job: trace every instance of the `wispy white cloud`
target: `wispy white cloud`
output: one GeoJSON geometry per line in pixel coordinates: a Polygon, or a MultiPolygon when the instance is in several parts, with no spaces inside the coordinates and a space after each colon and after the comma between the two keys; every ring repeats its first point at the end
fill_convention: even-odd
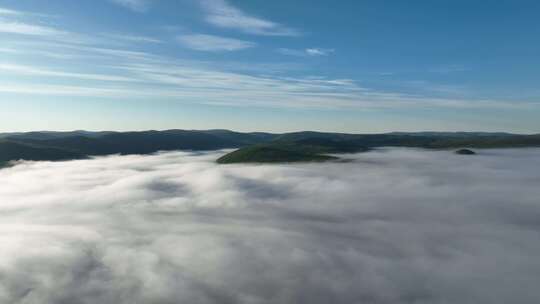
{"type": "Polygon", "coordinates": [[[294,49],[284,48],[280,48],[276,50],[276,51],[281,54],[291,56],[303,57],[307,56],[307,53],[303,50],[294,49]]]}
{"type": "Polygon", "coordinates": [[[54,52],[45,50],[37,49],[29,49],[9,48],[0,48],[0,53],[2,53],[17,56],[21,56],[30,55],[38,57],[45,57],[57,59],[72,59],[80,56],[76,54],[70,54],[66,52],[54,52]]]}
{"type": "Polygon", "coordinates": [[[137,12],[143,12],[147,10],[149,6],[149,0],[109,0],[115,3],[120,5],[137,12]]]}
{"type": "Polygon", "coordinates": [[[0,86],[0,92],[4,93],[15,94],[21,96],[65,96],[74,97],[115,98],[130,97],[136,95],[131,93],[127,90],[121,90],[112,88],[68,85],[48,85],[34,84],[30,85],[22,83],[2,83],[0,86]]]}
{"type": "Polygon", "coordinates": [[[325,56],[329,55],[335,51],[334,49],[313,48],[309,48],[301,50],[298,49],[280,48],[276,50],[279,53],[290,56],[305,57],[310,56],[314,57],[325,56]]]}
{"type": "Polygon", "coordinates": [[[464,85],[450,84],[436,83],[431,81],[421,80],[413,80],[411,81],[407,81],[401,82],[406,86],[413,88],[418,91],[425,92],[430,92],[440,94],[447,96],[461,96],[470,95],[471,91],[468,87],[464,85]]]}
{"type": "MultiPolygon", "coordinates": [[[[93,33],[84,33],[66,30],[67,27],[55,26],[49,26],[51,19],[56,17],[52,15],[40,14],[31,12],[6,10],[4,9],[5,12],[10,12],[3,15],[0,12],[0,34],[4,34],[5,37],[18,35],[22,36],[12,40],[2,37],[2,47],[6,46],[10,43],[14,41],[18,43],[25,41],[23,36],[28,36],[27,41],[32,41],[34,37],[38,37],[42,40],[60,42],[68,44],[82,44],[91,45],[95,44],[110,45],[118,44],[118,41],[122,39],[140,40],[144,39],[148,42],[153,39],[134,35],[129,35],[123,38],[115,37],[107,37],[107,35],[97,35],[93,33]]],[[[27,50],[18,49],[19,52],[27,50]]],[[[37,50],[32,49],[33,53],[37,50]]]]}
{"type": "Polygon", "coordinates": [[[3,15],[20,15],[24,14],[22,12],[10,9],[2,8],[0,6],[0,16],[3,15]]]}
{"type": "Polygon", "coordinates": [[[0,33],[6,33],[26,35],[41,36],[46,36],[65,35],[68,33],[51,27],[21,22],[16,21],[12,21],[0,20],[0,33]]]}
{"type": "Polygon", "coordinates": [[[65,36],[70,33],[47,25],[43,25],[33,21],[35,16],[48,18],[52,16],[48,15],[40,14],[30,12],[8,9],[4,8],[0,8],[0,33],[14,34],[34,36],[45,36],[49,37],[56,36],[65,36]]]}
{"type": "Polygon", "coordinates": [[[121,40],[129,42],[140,43],[162,43],[164,42],[159,39],[155,38],[146,36],[137,35],[125,34],[111,33],[107,33],[102,36],[109,38],[117,40],[121,40]]]}
{"type": "Polygon", "coordinates": [[[16,49],[12,48],[7,48],[1,47],[0,50],[1,53],[4,53],[15,54],[20,52],[16,49]]]}
{"type": "Polygon", "coordinates": [[[252,42],[236,39],[204,34],[192,34],[188,35],[177,36],[178,41],[186,47],[196,50],[205,51],[233,51],[245,49],[254,47],[256,44],[252,42]]]}
{"type": "Polygon", "coordinates": [[[218,27],[238,30],[247,33],[252,34],[274,36],[297,36],[301,34],[298,30],[287,27],[278,23],[250,15],[231,5],[226,0],[200,0],[203,8],[207,14],[205,18],[208,23],[218,27]]]}
{"type": "Polygon", "coordinates": [[[75,73],[69,72],[57,71],[30,66],[15,64],[4,63],[0,63],[0,71],[5,73],[22,75],[37,76],[64,77],[62,78],[73,78],[89,80],[108,81],[135,81],[135,79],[127,77],[115,75],[92,74],[84,73],[75,73]]]}
{"type": "MultiPolygon", "coordinates": [[[[89,38],[87,44],[76,42],[72,37],[86,36],[76,33],[68,33],[64,39],[35,39],[31,36],[16,37],[18,42],[4,43],[2,51],[8,57],[17,52],[40,52],[32,55],[35,63],[35,56],[48,56],[55,53],[84,58],[75,65],[58,66],[50,64],[46,66],[22,65],[23,59],[11,62],[4,60],[0,92],[11,96],[51,96],[108,98],[112,100],[155,99],[167,99],[185,102],[251,107],[342,109],[349,108],[398,108],[421,107],[482,108],[538,108],[540,104],[536,103],[515,102],[511,100],[467,99],[464,95],[457,98],[444,98],[445,94],[425,91],[417,95],[411,95],[389,91],[368,89],[351,79],[300,76],[294,77],[283,77],[281,72],[268,72],[269,69],[249,69],[234,67],[231,62],[213,61],[201,61],[166,57],[154,52],[125,47],[112,48],[103,46],[109,39],[93,43],[89,38]],[[55,76],[54,83],[36,85],[36,78],[47,80],[55,76]],[[11,75],[33,75],[31,82],[27,77],[20,77],[15,80],[10,79],[11,75]],[[72,79],[96,80],[96,82],[83,84],[72,79]]],[[[178,41],[190,48],[207,51],[233,51],[255,46],[254,42],[209,35],[193,34],[178,37],[178,41]]],[[[320,56],[320,54],[309,54],[305,48],[302,52],[306,56],[320,56]]]]}
{"type": "Polygon", "coordinates": [[[470,70],[471,69],[463,65],[457,64],[453,64],[451,65],[442,65],[438,66],[428,69],[428,71],[432,73],[447,74],[461,72],[465,72],[470,70]]]}
{"type": "MultiPolygon", "coordinates": [[[[124,66],[115,66],[114,69],[128,71],[132,74],[128,77],[136,79],[136,84],[122,85],[111,83],[92,85],[39,85],[19,82],[11,83],[5,82],[0,85],[0,92],[22,96],[63,96],[107,98],[115,100],[154,99],[166,98],[184,102],[225,106],[318,109],[343,109],[352,108],[375,109],[428,107],[461,108],[469,109],[482,108],[518,109],[537,108],[540,104],[530,103],[515,103],[510,101],[453,99],[433,98],[375,91],[360,87],[352,80],[346,79],[304,78],[288,78],[256,76],[183,65],[177,65],[173,62],[164,62],[160,64],[147,63],[143,64],[135,63],[124,66]]],[[[55,72],[56,76],[77,77],[81,76],[55,72]]],[[[45,76],[49,72],[37,71],[45,76]]],[[[117,75],[118,71],[110,74],[117,75]]]]}
{"type": "Polygon", "coordinates": [[[332,49],[313,48],[308,48],[307,50],[306,48],[306,53],[311,56],[326,56],[334,52],[336,50],[332,49]]]}

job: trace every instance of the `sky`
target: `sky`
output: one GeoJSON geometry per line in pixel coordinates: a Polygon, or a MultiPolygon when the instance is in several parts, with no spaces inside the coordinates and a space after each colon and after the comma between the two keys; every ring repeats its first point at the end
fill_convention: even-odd
{"type": "Polygon", "coordinates": [[[40,130],[96,130],[207,129],[221,128],[242,131],[262,131],[279,132],[311,130],[363,133],[398,131],[504,131],[520,133],[540,133],[540,90],[538,84],[540,77],[540,2],[524,0],[453,1],[273,0],[103,0],[83,1],[61,0],[0,0],[0,132],[40,130]]]}

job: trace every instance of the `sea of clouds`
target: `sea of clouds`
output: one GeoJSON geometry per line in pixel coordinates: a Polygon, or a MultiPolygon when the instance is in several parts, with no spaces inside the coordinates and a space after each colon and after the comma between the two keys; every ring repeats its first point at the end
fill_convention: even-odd
{"type": "Polygon", "coordinates": [[[477,156],[459,156],[447,151],[430,151],[410,149],[381,149],[372,152],[347,156],[347,162],[277,165],[217,165],[213,161],[224,152],[200,153],[175,152],[144,156],[114,156],[65,162],[23,162],[11,168],[0,170],[0,303],[102,304],[165,303],[444,303],[540,303],[540,149],[480,151],[477,156]]]}

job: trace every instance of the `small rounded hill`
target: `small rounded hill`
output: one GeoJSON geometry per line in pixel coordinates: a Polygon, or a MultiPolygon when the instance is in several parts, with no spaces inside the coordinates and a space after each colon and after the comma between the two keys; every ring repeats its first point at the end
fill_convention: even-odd
{"type": "Polygon", "coordinates": [[[476,152],[473,151],[469,149],[460,149],[456,151],[455,150],[455,154],[462,155],[476,155],[476,152]]]}

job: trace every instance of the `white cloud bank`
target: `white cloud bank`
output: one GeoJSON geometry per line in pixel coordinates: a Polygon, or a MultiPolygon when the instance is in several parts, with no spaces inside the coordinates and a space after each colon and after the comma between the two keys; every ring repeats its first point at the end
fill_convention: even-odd
{"type": "Polygon", "coordinates": [[[265,166],[218,166],[212,162],[219,154],[170,153],[151,156],[116,156],[80,161],[23,163],[0,172],[0,303],[356,303],[539,303],[540,253],[540,187],[540,149],[487,151],[473,157],[456,156],[450,153],[392,149],[353,156],[355,162],[339,163],[265,166]]]}

